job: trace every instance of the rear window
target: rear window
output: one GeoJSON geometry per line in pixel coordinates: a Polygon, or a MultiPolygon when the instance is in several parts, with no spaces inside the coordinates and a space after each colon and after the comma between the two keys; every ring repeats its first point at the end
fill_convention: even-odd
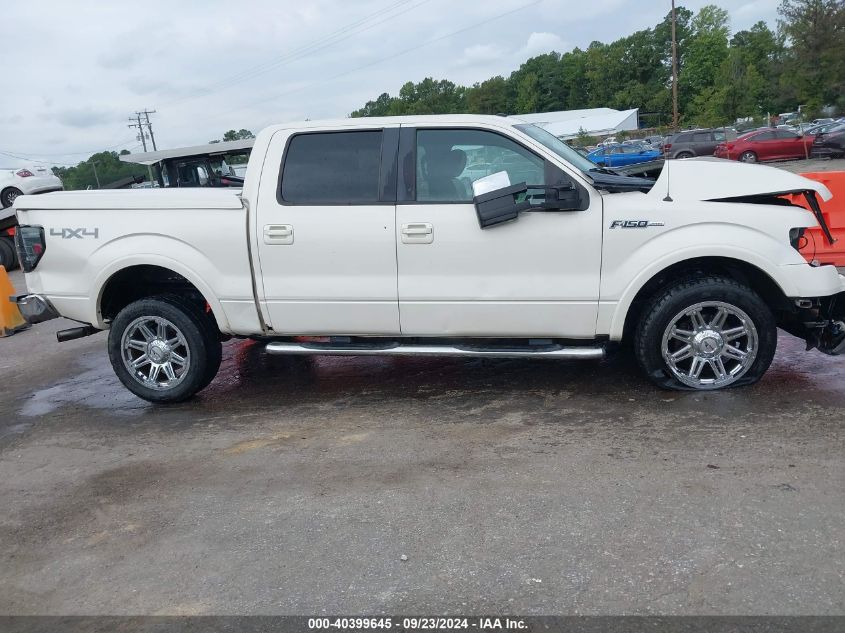
{"type": "Polygon", "coordinates": [[[702,132],[693,134],[693,142],[708,142],[712,141],[710,132],[702,132]]]}
{"type": "Polygon", "coordinates": [[[676,143],[683,143],[690,142],[693,135],[689,134],[680,134],[675,137],[675,138],[673,142],[676,143]]]}
{"type": "Polygon", "coordinates": [[[356,204],[377,203],[379,199],[380,162],[382,139],[382,131],[352,131],[346,132],[306,133],[294,136],[290,141],[283,162],[283,171],[281,181],[281,197],[285,202],[295,204],[356,204]]]}

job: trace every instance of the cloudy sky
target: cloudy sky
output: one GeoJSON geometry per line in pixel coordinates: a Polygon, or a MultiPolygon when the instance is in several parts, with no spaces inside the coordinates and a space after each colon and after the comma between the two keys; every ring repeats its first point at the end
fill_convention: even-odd
{"type": "MultiPolygon", "coordinates": [[[[117,0],[31,0],[3,3],[4,35],[0,42],[6,75],[0,103],[0,167],[39,161],[71,165],[102,149],[142,151],[127,119],[135,110],[156,109],[152,119],[159,149],[204,143],[231,128],[257,131],[267,124],[309,118],[342,117],[384,91],[395,94],[405,81],[432,76],[467,84],[512,71],[530,55],[587,46],[593,40],[609,41],[659,22],[669,9],[671,0],[147,0],[140,3],[117,0]]],[[[779,0],[710,0],[729,10],[734,30],[744,29],[762,18],[774,28],[779,0]]],[[[709,0],[679,0],[679,4],[695,11],[709,0]]]]}

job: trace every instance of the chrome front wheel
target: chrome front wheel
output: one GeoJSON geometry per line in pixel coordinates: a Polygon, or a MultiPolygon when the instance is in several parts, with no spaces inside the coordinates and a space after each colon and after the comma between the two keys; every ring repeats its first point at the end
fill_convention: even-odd
{"type": "Polygon", "coordinates": [[[158,391],[171,390],[183,382],[191,367],[191,352],[185,336],[175,324],[167,319],[159,316],[141,316],[132,321],[125,329],[121,341],[122,360],[126,369],[132,377],[144,387],[158,391]]]}
{"type": "Polygon", "coordinates": [[[675,378],[686,386],[698,389],[715,389],[728,386],[739,380],[755,362],[759,348],[759,337],[756,325],[746,312],[731,304],[719,301],[707,301],[695,304],[676,314],[669,322],[664,331],[661,348],[663,360],[675,378]]]}

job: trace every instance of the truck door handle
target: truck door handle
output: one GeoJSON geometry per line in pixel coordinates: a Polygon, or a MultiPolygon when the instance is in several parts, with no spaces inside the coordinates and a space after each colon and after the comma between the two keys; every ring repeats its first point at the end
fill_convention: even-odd
{"type": "Polygon", "coordinates": [[[294,233],[292,225],[286,224],[269,224],[264,226],[263,232],[265,244],[272,245],[286,245],[293,244],[294,238],[294,233]]]}
{"type": "Polygon", "coordinates": [[[410,244],[419,243],[433,243],[433,228],[431,223],[408,223],[401,226],[402,242],[410,244]]]}

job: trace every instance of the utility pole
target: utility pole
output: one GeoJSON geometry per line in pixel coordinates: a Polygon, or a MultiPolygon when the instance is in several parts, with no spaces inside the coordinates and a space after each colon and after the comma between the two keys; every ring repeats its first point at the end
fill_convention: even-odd
{"type": "Polygon", "coordinates": [[[157,111],[149,111],[145,109],[145,110],[137,114],[144,114],[146,121],[146,125],[149,133],[153,148],[153,151],[157,151],[156,143],[155,140],[151,124],[149,118],[149,114],[153,114],[157,111]]]}
{"type": "Polygon", "coordinates": [[[677,133],[679,125],[678,100],[678,65],[677,50],[676,27],[676,21],[675,0],[671,1],[671,29],[672,67],[672,88],[673,110],[673,129],[677,133]]]}
{"type": "Polygon", "coordinates": [[[98,191],[101,187],[97,171],[96,164],[97,166],[97,161],[92,161],[92,165],[97,185],[97,187],[98,191]]]}
{"type": "Polygon", "coordinates": [[[129,121],[136,121],[135,123],[131,123],[126,127],[133,128],[137,128],[139,131],[139,137],[142,143],[145,152],[147,152],[146,137],[141,119],[141,112],[136,112],[136,118],[129,117],[129,121]]]}

